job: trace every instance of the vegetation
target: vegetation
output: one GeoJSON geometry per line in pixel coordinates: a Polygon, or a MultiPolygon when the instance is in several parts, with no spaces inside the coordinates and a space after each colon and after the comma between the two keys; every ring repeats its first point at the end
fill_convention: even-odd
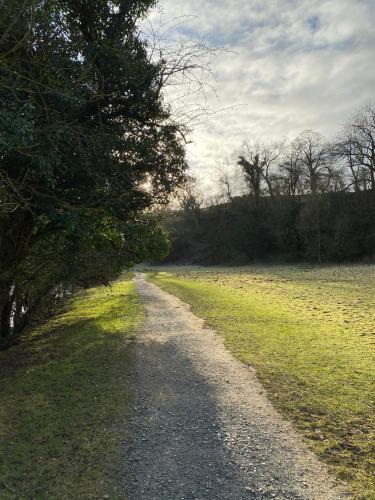
{"type": "Polygon", "coordinates": [[[237,165],[236,169],[222,170],[218,172],[217,196],[210,200],[205,197],[194,180],[187,183],[178,195],[179,209],[165,214],[165,224],[172,236],[173,242],[170,260],[174,262],[182,262],[214,264],[244,264],[255,260],[328,262],[357,261],[374,258],[375,240],[375,201],[373,180],[375,169],[375,107],[367,106],[350,120],[336,141],[330,143],[321,135],[310,130],[305,131],[292,141],[272,144],[245,142],[240,149],[235,151],[231,163],[237,165]]]}
{"type": "Polygon", "coordinates": [[[373,498],[375,494],[375,457],[372,445],[375,439],[375,396],[374,343],[375,325],[373,320],[375,266],[311,268],[279,266],[265,267],[243,268],[167,268],[168,272],[155,272],[148,274],[155,283],[192,305],[193,311],[224,337],[227,347],[242,361],[254,366],[272,401],[302,430],[311,446],[331,467],[337,476],[349,482],[354,493],[360,498],[373,498]]]}
{"type": "Polygon", "coordinates": [[[251,196],[234,197],[231,202],[207,207],[192,202],[181,211],[167,213],[164,217],[164,224],[171,234],[172,246],[169,262],[174,262],[241,265],[254,261],[283,262],[330,262],[361,261],[373,259],[375,246],[375,197],[373,192],[340,192],[321,195],[315,200],[308,195],[296,197],[281,196],[274,199],[263,197],[256,202],[251,196]]]}
{"type": "MultiPolygon", "coordinates": [[[[136,27],[155,2],[151,0],[94,0],[78,2],[74,0],[26,1],[7,0],[1,3],[0,23],[0,337],[6,338],[21,332],[30,321],[45,315],[59,298],[73,288],[111,281],[125,267],[149,257],[160,257],[166,253],[167,241],[156,220],[145,212],[154,204],[162,202],[183,178],[185,167],[183,128],[173,120],[169,107],[164,104],[162,92],[170,70],[170,61],[161,54],[158,60],[136,27]]],[[[185,69],[178,64],[173,64],[173,77],[185,69]]]]}
{"type": "Polygon", "coordinates": [[[109,288],[101,287],[82,292],[55,318],[24,335],[22,344],[0,354],[1,391],[0,396],[0,495],[2,499],[25,498],[72,498],[99,498],[122,498],[121,494],[116,492],[116,473],[121,459],[122,421],[131,397],[127,383],[127,377],[130,368],[131,338],[136,334],[143,317],[143,309],[128,275],[109,288]]]}
{"type": "Polygon", "coordinates": [[[375,190],[375,107],[367,104],[353,116],[341,132],[336,140],[330,143],[320,134],[311,130],[305,130],[296,138],[288,142],[282,141],[272,144],[245,141],[242,147],[236,152],[238,156],[238,162],[244,173],[244,179],[250,192],[256,198],[266,195],[273,197],[280,195],[296,196],[300,194],[309,194],[314,197],[322,193],[352,190],[358,192],[375,190]]]}
{"type": "MultiPolygon", "coordinates": [[[[214,49],[184,40],[162,51],[170,28],[166,28],[161,44],[140,32],[140,24],[158,0],[2,0],[0,12],[0,352],[1,391],[0,396],[0,497],[5,498],[68,498],[73,490],[75,498],[117,497],[116,486],[106,465],[119,455],[119,434],[113,423],[127,408],[126,368],[129,363],[129,340],[142,320],[142,308],[128,278],[114,284],[110,290],[98,285],[108,285],[136,263],[165,257],[171,248],[165,225],[172,235],[171,260],[213,263],[237,263],[268,259],[320,262],[373,259],[375,246],[375,107],[367,106],[354,115],[333,143],[309,129],[291,141],[272,144],[245,142],[232,159],[241,176],[239,188],[225,171],[219,178],[220,194],[208,205],[186,175],[185,147],[187,128],[175,116],[189,124],[202,110],[185,98],[202,93],[203,83],[194,81],[194,70],[200,69],[199,56],[209,61],[214,49]],[[156,213],[179,187],[180,210],[164,212],[164,227],[156,213]],[[179,77],[183,83],[183,106],[177,108],[179,77]],[[173,104],[166,103],[164,90],[170,84],[173,104]],[[70,306],[61,314],[61,299],[69,298],[70,306]],[[53,320],[42,322],[59,312],[53,320]]],[[[304,430],[314,449],[363,495],[375,494],[371,472],[374,462],[369,443],[374,436],[373,339],[373,267],[355,269],[327,269],[319,272],[282,268],[266,268],[240,272],[205,272],[153,275],[155,281],[192,304],[226,339],[227,344],[240,359],[255,366],[273,401],[304,430]]]]}

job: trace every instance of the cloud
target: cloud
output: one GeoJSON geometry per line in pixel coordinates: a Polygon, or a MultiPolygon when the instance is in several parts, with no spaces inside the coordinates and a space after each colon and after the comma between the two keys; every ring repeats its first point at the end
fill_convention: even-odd
{"type": "Polygon", "coordinates": [[[212,67],[215,78],[216,95],[209,92],[206,97],[212,109],[222,109],[194,132],[192,137],[194,142],[189,148],[189,160],[193,171],[208,179],[215,167],[246,139],[276,140],[285,137],[293,137],[306,128],[312,128],[330,137],[334,136],[342,125],[359,106],[375,98],[375,70],[373,64],[375,57],[375,13],[373,0],[239,0],[161,0],[153,18],[154,23],[184,15],[193,16],[172,31],[171,36],[205,41],[213,46],[226,47],[231,51],[219,54],[212,67]]]}

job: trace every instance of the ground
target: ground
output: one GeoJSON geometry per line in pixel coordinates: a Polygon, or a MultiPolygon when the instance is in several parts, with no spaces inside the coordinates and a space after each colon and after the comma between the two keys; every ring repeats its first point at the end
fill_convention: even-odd
{"type": "Polygon", "coordinates": [[[96,288],[80,294],[54,319],[27,333],[21,344],[0,354],[0,499],[56,499],[125,498],[118,488],[123,461],[122,446],[124,431],[120,424],[127,413],[132,396],[127,380],[132,358],[132,338],[138,331],[143,319],[143,308],[135,291],[134,284],[128,275],[109,288],[96,288]]]}
{"type": "Polygon", "coordinates": [[[244,268],[165,268],[149,275],[155,283],[192,305],[192,310],[224,337],[225,344],[237,358],[256,369],[258,377],[266,389],[270,399],[303,433],[313,450],[328,464],[335,475],[350,483],[351,491],[360,498],[375,498],[374,468],[375,456],[373,445],[375,441],[375,356],[374,345],[375,323],[373,313],[375,302],[375,266],[294,267],[286,266],[256,266],[244,268]]]}
{"type": "Polygon", "coordinates": [[[253,371],[235,359],[224,346],[221,338],[212,331],[204,327],[203,322],[190,312],[185,304],[138,276],[138,289],[146,308],[146,321],[143,333],[139,338],[133,385],[136,395],[134,413],[128,429],[128,440],[124,448],[128,464],[125,476],[125,484],[131,500],[232,499],[327,499],[342,498],[342,493],[313,454],[309,451],[291,425],[282,419],[269,402],[253,371]]]}
{"type": "Polygon", "coordinates": [[[148,283],[141,275],[137,279],[138,293],[128,275],[109,288],[97,288],[75,296],[54,319],[27,333],[22,343],[0,354],[0,498],[114,498],[173,500],[192,499],[293,498],[324,499],[345,497],[348,487],[355,498],[375,499],[374,473],[375,397],[374,344],[375,266],[315,268],[260,267],[233,269],[163,268],[147,274],[148,283]]]}

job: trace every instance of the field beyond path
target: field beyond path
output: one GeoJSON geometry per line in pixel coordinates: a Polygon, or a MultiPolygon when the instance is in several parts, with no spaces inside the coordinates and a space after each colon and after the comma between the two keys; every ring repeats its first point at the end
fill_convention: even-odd
{"type": "Polygon", "coordinates": [[[299,436],[270,404],[253,370],[236,360],[226,349],[221,338],[203,326],[203,322],[191,313],[183,302],[145,280],[137,274],[137,287],[146,307],[146,321],[143,334],[139,337],[135,372],[133,381],[136,397],[134,412],[128,428],[129,440],[125,447],[125,455],[128,466],[124,475],[129,499],[223,499],[276,498],[327,499],[340,498],[339,491],[325,469],[303,443],[299,436]]]}

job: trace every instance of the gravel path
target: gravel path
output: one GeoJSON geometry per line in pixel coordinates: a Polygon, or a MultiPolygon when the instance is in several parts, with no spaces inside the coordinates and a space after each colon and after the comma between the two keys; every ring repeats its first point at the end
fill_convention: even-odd
{"type": "Polygon", "coordinates": [[[146,308],[146,321],[143,333],[136,344],[136,366],[132,381],[136,395],[134,413],[127,424],[128,440],[125,446],[125,461],[128,465],[124,473],[125,489],[128,500],[147,499],[167,500],[218,499],[337,499],[343,497],[324,467],[306,447],[291,425],[280,416],[267,399],[252,369],[235,360],[224,346],[221,337],[203,326],[203,322],[189,311],[188,306],[144,279],[140,273],[136,275],[137,286],[146,308]]]}

